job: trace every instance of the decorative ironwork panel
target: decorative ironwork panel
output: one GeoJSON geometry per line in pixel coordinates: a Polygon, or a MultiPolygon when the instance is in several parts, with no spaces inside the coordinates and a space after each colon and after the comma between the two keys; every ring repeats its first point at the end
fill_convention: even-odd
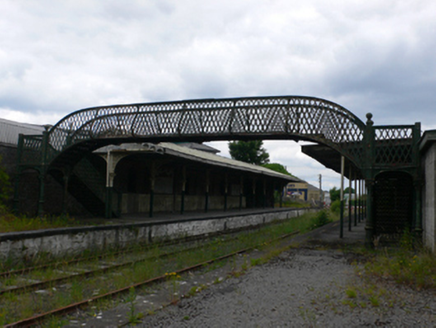
{"type": "Polygon", "coordinates": [[[413,126],[391,126],[387,127],[375,127],[375,164],[383,164],[391,166],[399,165],[412,164],[413,162],[413,126]]]}
{"type": "Polygon", "coordinates": [[[21,157],[21,164],[34,165],[40,165],[42,158],[42,135],[23,135],[23,141],[21,157]]]}
{"type": "Polygon", "coordinates": [[[407,174],[398,172],[387,172],[380,175],[376,180],[374,186],[374,211],[376,234],[399,234],[403,233],[405,228],[412,228],[413,194],[413,182],[411,176],[407,174]]]}
{"type": "Polygon", "coordinates": [[[258,138],[284,138],[291,137],[317,141],[328,145],[341,151],[357,164],[361,161],[362,152],[360,143],[363,139],[364,123],[346,109],[334,103],[319,98],[292,96],[282,97],[262,97],[194,100],[171,102],[111,106],[85,109],[68,115],[49,130],[49,144],[52,149],[59,152],[78,142],[89,140],[117,138],[163,138],[167,140],[189,138],[197,140],[231,140],[243,137],[258,138]]]}

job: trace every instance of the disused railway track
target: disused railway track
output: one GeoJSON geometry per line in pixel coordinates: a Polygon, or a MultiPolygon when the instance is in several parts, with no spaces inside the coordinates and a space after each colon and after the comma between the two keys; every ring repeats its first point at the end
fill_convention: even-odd
{"type": "MultiPolygon", "coordinates": [[[[34,282],[10,288],[0,289],[0,295],[10,292],[19,292],[24,291],[28,292],[40,288],[44,288],[53,287],[57,285],[68,281],[74,279],[96,275],[110,271],[130,266],[133,266],[141,262],[155,260],[159,258],[161,259],[176,255],[181,253],[195,250],[202,247],[202,244],[191,247],[185,248],[163,253],[158,255],[153,255],[146,257],[142,257],[138,259],[130,261],[114,264],[107,264],[107,262],[100,262],[100,269],[88,270],[81,272],[77,272],[53,279],[42,281],[34,282]]],[[[39,267],[29,268],[26,270],[18,270],[18,273],[28,273],[34,270],[39,270],[42,268],[46,268],[51,266],[37,266],[39,267]]],[[[77,259],[76,260],[63,263],[61,265],[71,265],[75,263],[84,262],[77,259]]],[[[87,258],[86,261],[95,260],[104,260],[104,256],[93,258],[87,258]]],[[[70,272],[75,270],[63,267],[57,271],[70,272]]],[[[118,252],[114,254],[117,256],[128,254],[127,252],[118,252]]],[[[3,276],[9,276],[14,275],[10,272],[6,272],[3,276]]],[[[16,275],[16,271],[12,272],[16,275]]],[[[22,279],[26,281],[26,278],[22,279]]]]}
{"type": "MultiPolygon", "coordinates": [[[[211,234],[193,236],[180,238],[181,239],[167,240],[155,243],[138,244],[131,247],[125,247],[119,250],[110,250],[101,254],[85,257],[81,256],[77,257],[72,257],[68,260],[62,261],[62,265],[66,265],[89,261],[102,259],[109,256],[116,256],[126,254],[137,251],[146,251],[155,247],[164,247],[176,245],[180,245],[192,242],[207,241],[213,238],[217,237],[237,235],[241,232],[249,232],[261,228],[264,224],[255,226],[233,229],[230,231],[222,231],[211,234]]],[[[55,260],[50,262],[45,261],[44,264],[32,266],[28,266],[18,269],[16,269],[0,272],[0,278],[15,275],[27,273],[36,270],[46,269],[52,267],[58,267],[60,262],[55,260]]],[[[278,221],[267,224],[270,225],[279,224],[280,222],[278,221]]]]}
{"type": "MultiPolygon", "coordinates": [[[[75,302],[50,310],[42,312],[37,315],[11,323],[6,324],[5,327],[13,327],[30,326],[35,325],[49,317],[55,315],[62,315],[68,313],[77,309],[85,307],[92,302],[117,296],[117,295],[125,293],[132,288],[141,287],[163,281],[167,279],[167,275],[161,273],[150,278],[125,286],[108,291],[104,293],[83,298],[81,301],[75,302]]],[[[186,267],[172,270],[168,270],[168,272],[179,274],[198,269],[210,264],[224,260],[238,254],[244,253],[262,245],[257,244],[252,246],[240,249],[236,251],[232,251],[228,253],[190,265],[186,267]]],[[[261,244],[269,243],[292,236],[298,233],[298,230],[267,241],[263,241],[261,244]]],[[[160,255],[162,256],[169,257],[183,252],[185,250],[181,250],[170,253],[160,255]]],[[[47,280],[45,287],[46,286],[51,286],[53,288],[47,280]]],[[[9,293],[13,293],[13,291],[6,291],[9,293]]],[[[97,273],[89,273],[89,275],[95,274],[97,273]]],[[[154,258],[157,260],[159,255],[154,258]]],[[[75,279],[78,277],[71,276],[75,279]]],[[[101,270],[105,271],[102,267],[101,270]]]]}

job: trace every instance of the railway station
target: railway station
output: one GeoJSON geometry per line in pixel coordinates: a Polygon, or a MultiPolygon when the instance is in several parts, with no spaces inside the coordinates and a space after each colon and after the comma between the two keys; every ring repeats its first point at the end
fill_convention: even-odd
{"type": "MultiPolygon", "coordinates": [[[[336,279],[346,279],[346,258],[336,248],[365,245],[369,248],[378,247],[379,242],[398,243],[398,237],[408,231],[428,248],[435,251],[436,131],[421,132],[420,124],[396,126],[376,126],[370,113],[365,123],[341,106],[323,99],[290,96],[195,100],[147,104],[119,105],[86,109],[71,113],[53,126],[41,126],[0,120],[0,152],[2,163],[14,184],[13,206],[16,212],[39,216],[62,213],[84,215],[84,226],[19,232],[0,233],[0,258],[9,264],[7,272],[0,272],[0,294],[6,295],[2,306],[7,307],[6,327],[37,324],[56,316],[72,327],[87,325],[105,327],[116,322],[120,325],[161,320],[157,316],[135,317],[134,305],[142,313],[187,300],[205,286],[197,283],[208,273],[209,284],[231,286],[231,278],[216,276],[224,273],[232,277],[244,274],[249,262],[252,268],[270,255],[271,249],[281,249],[280,260],[260,267],[274,273],[286,268],[286,278],[306,268],[304,275],[289,279],[296,285],[284,292],[286,298],[303,284],[328,279],[330,287],[336,279]],[[306,201],[316,202],[308,184],[292,176],[218,156],[216,150],[203,142],[218,140],[253,140],[275,139],[313,142],[302,146],[302,152],[341,175],[341,190],[345,177],[357,195],[366,197],[366,203],[356,203],[353,228],[350,207],[348,214],[349,231],[343,235],[343,221],[317,224],[307,214],[324,214],[317,208],[281,208],[282,194],[297,194],[306,201]],[[123,301],[91,316],[82,309],[117,296],[123,301]],[[7,295],[18,296],[21,310],[15,313],[16,304],[8,301],[7,295]],[[8,269],[26,261],[25,269],[8,269]],[[223,270],[209,270],[208,265],[216,266],[223,270]],[[105,224],[93,224],[94,220],[104,220],[105,224]]],[[[276,298],[262,273],[262,280],[256,280],[256,293],[260,285],[268,290],[262,294],[276,298]]],[[[219,286],[210,289],[221,294],[219,286]]],[[[281,290],[286,286],[273,282],[281,290]]]]}
{"type": "Polygon", "coordinates": [[[108,218],[125,213],[146,212],[150,215],[163,210],[162,203],[168,204],[172,212],[217,209],[272,207],[274,191],[281,190],[290,178],[254,169],[212,160],[211,154],[198,156],[195,149],[183,148],[180,143],[200,144],[206,141],[268,139],[312,141],[316,144],[302,146],[303,152],[349,179],[359,189],[364,188],[367,196],[366,231],[366,245],[371,246],[376,236],[389,237],[410,228],[429,248],[435,249],[434,180],[435,164],[433,159],[435,135],[434,131],[421,132],[420,124],[383,126],[375,126],[372,114],[367,114],[365,123],[343,107],[327,100],[312,97],[285,96],[195,100],[107,106],[84,109],[70,114],[54,125],[34,134],[20,134],[17,147],[14,202],[16,210],[25,205],[39,215],[56,204],[58,212],[70,208],[83,208],[95,215],[104,215],[108,218]],[[33,183],[39,187],[38,197],[28,197],[22,181],[30,182],[26,175],[33,169],[33,183]],[[95,177],[96,167],[101,181],[84,182],[78,178],[81,169],[85,178],[95,177]],[[86,195],[84,200],[69,195],[75,189],[86,195]],[[91,200],[95,208],[91,210],[85,200],[91,200]],[[57,181],[57,190],[49,189],[57,181]],[[83,192],[87,189],[91,190],[93,195],[83,192]],[[91,189],[100,189],[99,193],[91,189]]]}

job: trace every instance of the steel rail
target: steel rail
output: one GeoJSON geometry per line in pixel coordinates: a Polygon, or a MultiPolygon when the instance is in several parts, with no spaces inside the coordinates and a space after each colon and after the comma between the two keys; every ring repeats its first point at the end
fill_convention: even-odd
{"type": "MultiPolygon", "coordinates": [[[[86,277],[125,267],[135,265],[142,262],[158,259],[162,259],[171,256],[185,252],[194,250],[203,247],[203,245],[199,245],[189,248],[181,249],[171,252],[161,254],[121,263],[116,264],[94,270],[85,271],[53,279],[37,282],[31,284],[0,290],[0,295],[10,292],[29,291],[34,290],[38,288],[42,288],[59,284],[71,280],[78,278],[86,277]]],[[[226,241],[230,241],[238,238],[238,236],[235,236],[226,241]]]]}
{"type": "MultiPolygon", "coordinates": [[[[162,275],[157,277],[156,277],[137,283],[100,295],[56,309],[25,319],[5,325],[4,328],[21,327],[26,327],[40,323],[43,319],[53,315],[62,315],[88,305],[88,304],[98,300],[109,298],[127,292],[131,289],[164,281],[168,279],[167,275],[162,275]]],[[[258,247],[290,237],[299,233],[299,230],[297,230],[266,242],[223,255],[219,257],[209,260],[187,267],[173,271],[176,274],[180,274],[201,268],[206,265],[226,259],[239,254],[245,253],[258,247]]]]}
{"type": "MultiPolygon", "coordinates": [[[[135,251],[146,251],[151,249],[156,246],[163,247],[192,242],[205,241],[210,241],[211,238],[222,236],[230,236],[233,234],[237,234],[244,231],[251,231],[259,228],[259,225],[247,228],[239,228],[226,232],[223,231],[205,235],[191,236],[178,239],[161,242],[145,244],[143,249],[138,249],[141,244],[112,253],[109,252],[105,254],[101,255],[87,257],[74,259],[62,262],[52,262],[42,265],[8,271],[0,272],[0,278],[9,276],[22,274],[33,271],[61,265],[67,265],[99,259],[102,259],[108,256],[114,256],[131,253],[135,251]]],[[[262,226],[266,225],[270,226],[275,224],[274,221],[273,223],[263,224],[262,226]]],[[[280,222],[275,223],[279,224],[280,222]]]]}
{"type": "Polygon", "coordinates": [[[116,256],[124,254],[132,253],[136,250],[137,251],[146,251],[151,249],[155,246],[163,247],[175,245],[183,243],[204,240],[210,238],[210,236],[193,236],[196,238],[179,239],[161,243],[153,243],[145,245],[144,249],[139,249],[138,246],[129,247],[125,249],[115,252],[111,253],[109,252],[105,254],[101,255],[79,258],[74,259],[62,262],[52,262],[42,265],[32,267],[28,267],[9,271],[0,272],[0,278],[9,276],[22,274],[36,270],[44,269],[51,267],[55,267],[59,265],[68,265],[72,264],[100,259],[110,256],[116,256]]]}

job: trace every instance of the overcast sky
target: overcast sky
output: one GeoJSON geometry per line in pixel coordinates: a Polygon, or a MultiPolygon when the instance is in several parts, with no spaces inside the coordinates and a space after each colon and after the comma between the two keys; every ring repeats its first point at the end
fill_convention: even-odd
{"type": "MultiPolygon", "coordinates": [[[[311,0],[231,0],[183,0],[104,1],[84,0],[59,1],[47,0],[0,0],[0,117],[26,123],[53,124],[72,111],[100,105],[206,98],[289,95],[298,95],[320,97],[340,104],[365,121],[365,114],[372,111],[375,124],[411,124],[421,121],[423,130],[436,129],[436,0],[407,1],[371,0],[359,1],[311,0]]],[[[322,173],[324,190],[339,185],[338,175],[302,154],[295,142],[267,141],[265,145],[273,162],[278,162],[286,166],[290,172],[317,185],[318,175],[322,173]]],[[[213,143],[224,155],[228,155],[226,142],[213,143]]]]}

